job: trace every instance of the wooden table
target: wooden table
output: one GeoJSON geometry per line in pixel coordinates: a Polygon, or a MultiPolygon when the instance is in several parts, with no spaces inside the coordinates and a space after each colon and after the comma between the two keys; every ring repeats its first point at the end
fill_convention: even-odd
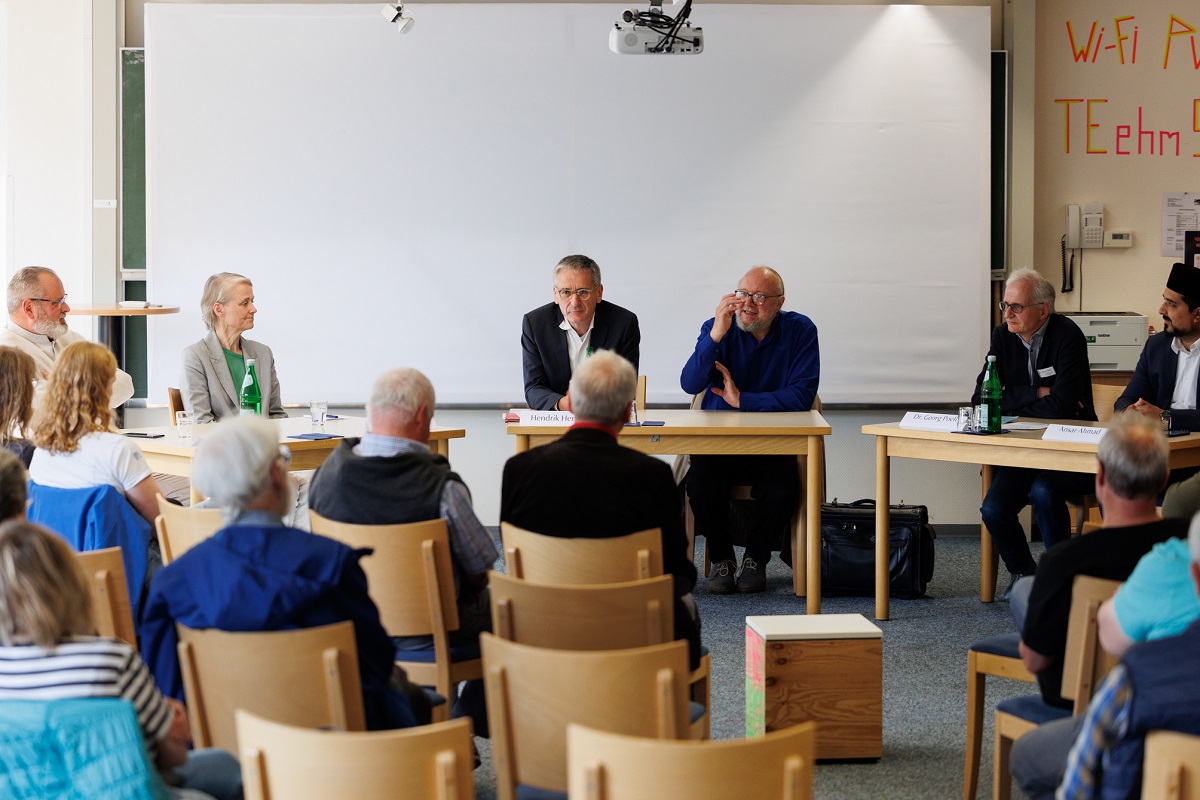
{"type": "MultiPolygon", "coordinates": [[[[876,618],[887,619],[889,611],[889,547],[890,457],[901,457],[982,465],[981,497],[987,493],[996,466],[1005,466],[1092,473],[1097,472],[1096,445],[1076,442],[1043,441],[1044,430],[1016,431],[996,436],[977,436],[954,433],[900,428],[898,423],[863,425],[862,434],[876,436],[876,618]]],[[[997,563],[991,536],[981,524],[980,597],[983,602],[994,601],[997,563]]],[[[1173,469],[1200,465],[1200,433],[1169,439],[1170,456],[1169,465],[1173,469]]],[[[1080,425],[1079,421],[1029,420],[1043,423],[1080,425]]]]}
{"type": "MultiPolygon", "coordinates": [[[[644,412],[644,418],[666,422],[662,427],[625,427],[620,438],[621,444],[648,454],[763,454],[808,455],[804,500],[805,516],[798,519],[792,538],[794,544],[807,527],[807,548],[793,547],[793,581],[796,594],[806,596],[807,613],[820,614],[820,506],[823,499],[820,495],[822,468],[818,438],[831,434],[830,426],[818,412],[750,412],[652,409],[644,412]]],[[[513,423],[507,426],[508,433],[515,436],[517,453],[557,440],[566,432],[568,426],[522,425],[513,423]]]]}
{"type": "MultiPolygon", "coordinates": [[[[126,431],[163,434],[162,438],[148,439],[134,438],[152,471],[173,475],[190,476],[196,442],[216,428],[214,424],[194,425],[194,436],[192,440],[180,439],[175,426],[131,428],[126,431]]],[[[316,469],[340,442],[340,438],[313,440],[287,438],[293,435],[314,432],[309,416],[275,420],[279,425],[281,443],[287,445],[292,454],[290,469],[295,471],[316,469]]],[[[339,435],[343,437],[361,437],[366,429],[366,419],[357,417],[341,417],[328,421],[321,432],[339,435]]],[[[434,427],[431,431],[429,444],[431,451],[449,458],[449,440],[466,437],[465,429],[434,427]]],[[[193,487],[193,502],[200,500],[193,487]]]]}

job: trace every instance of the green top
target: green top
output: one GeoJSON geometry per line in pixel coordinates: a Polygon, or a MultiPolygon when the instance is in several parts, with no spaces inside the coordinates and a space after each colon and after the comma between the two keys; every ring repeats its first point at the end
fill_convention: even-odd
{"type": "Polygon", "coordinates": [[[245,361],[244,356],[223,348],[226,362],[232,377],[236,395],[235,400],[240,400],[241,388],[246,374],[245,361]]]}

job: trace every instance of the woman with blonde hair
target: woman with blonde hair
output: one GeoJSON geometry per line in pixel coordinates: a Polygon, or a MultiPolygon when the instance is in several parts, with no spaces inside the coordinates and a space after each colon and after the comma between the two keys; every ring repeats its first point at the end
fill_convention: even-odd
{"type": "Polygon", "coordinates": [[[138,513],[152,525],[158,513],[156,495],[161,491],[136,443],[115,432],[114,418],[109,406],[112,382],[117,368],[114,356],[106,347],[89,342],[76,342],[65,348],[57,358],[44,395],[32,418],[32,441],[37,446],[29,468],[30,480],[43,486],[72,489],[111,485],[119,489],[138,513]]]}
{"type": "Polygon", "coordinates": [[[33,409],[34,383],[37,378],[36,366],[31,356],[15,348],[0,345],[0,444],[12,452],[28,467],[34,451],[34,445],[26,440],[33,409]]]}
{"type": "Polygon", "coordinates": [[[180,785],[184,792],[172,792],[172,797],[215,797],[221,800],[236,800],[241,797],[240,770],[234,757],[220,750],[187,751],[190,738],[186,709],[177,701],[164,698],[135,649],[123,641],[88,635],[95,630],[86,575],[80,563],[64,540],[40,526],[21,520],[0,524],[0,701],[109,697],[125,699],[132,704],[149,752],[169,783],[180,785]]]}

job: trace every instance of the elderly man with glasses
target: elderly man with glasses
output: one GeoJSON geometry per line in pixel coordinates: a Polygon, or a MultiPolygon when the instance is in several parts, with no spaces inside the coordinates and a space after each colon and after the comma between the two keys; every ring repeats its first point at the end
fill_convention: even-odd
{"type": "Polygon", "coordinates": [[[602,303],[603,287],[599,265],[586,255],[569,255],[555,266],[553,277],[553,301],[526,314],[523,319],[521,340],[526,403],[533,409],[570,411],[569,382],[574,371],[590,354],[600,349],[613,350],[631,362],[636,370],[639,362],[640,333],[637,316],[633,312],[612,303],[602,303]]]}
{"type": "MultiPolygon", "coordinates": [[[[817,394],[820,366],[817,329],[810,319],[799,313],[781,310],[785,300],[783,279],[773,268],[757,265],[743,276],[735,291],[721,297],[714,317],[702,324],[695,349],[682,370],[681,386],[688,394],[701,395],[700,408],[707,410],[737,410],[763,412],[811,410],[817,394]]],[[[766,584],[765,571],[772,549],[771,535],[787,526],[799,501],[798,463],[794,456],[780,455],[693,455],[685,482],[698,534],[705,536],[712,565],[706,589],[715,594],[764,591],[766,584]],[[731,487],[750,484],[762,519],[749,533],[742,565],[737,569],[732,542],[731,487]]]]}
{"type": "MultiPolygon", "coordinates": [[[[42,380],[47,378],[59,353],[70,344],[85,338],[69,329],[65,319],[70,309],[62,282],[53,270],[38,266],[28,266],[17,271],[9,283],[7,291],[7,306],[9,320],[0,333],[0,345],[12,347],[26,352],[33,358],[42,380]]],[[[112,388],[110,404],[115,409],[133,396],[134,388],[131,376],[118,369],[112,388]]]]}
{"type": "MultiPolygon", "coordinates": [[[[1076,323],[1054,312],[1055,291],[1051,283],[1034,270],[1026,268],[1013,272],[1007,280],[1003,301],[999,305],[1005,320],[993,330],[988,355],[995,355],[1002,388],[1002,414],[1047,419],[1095,421],[1086,339],[1076,323]]],[[[1093,475],[1011,467],[997,467],[980,512],[1000,556],[1011,575],[1007,599],[1019,578],[1033,574],[1037,569],[1017,513],[1029,503],[1047,549],[1070,536],[1070,519],[1065,500],[1070,496],[1091,493],[1094,481],[1093,475]]],[[[978,405],[986,366],[977,379],[972,402],[978,405]]]]}

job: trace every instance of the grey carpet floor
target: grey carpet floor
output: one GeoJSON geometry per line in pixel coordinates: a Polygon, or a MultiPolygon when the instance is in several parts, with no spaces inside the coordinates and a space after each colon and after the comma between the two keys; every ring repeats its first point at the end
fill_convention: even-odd
{"type": "MultiPolygon", "coordinates": [[[[925,599],[891,601],[889,620],[876,623],[884,630],[884,756],[877,762],[819,764],[816,770],[815,797],[821,800],[857,800],[861,798],[944,799],[962,797],[965,742],[966,651],[976,639],[1013,630],[1006,602],[987,604],[979,602],[979,541],[977,537],[943,537],[936,541],[936,569],[925,599]]],[[[745,735],[745,616],[804,613],[804,599],[792,595],[790,570],[774,558],[768,566],[768,590],[762,594],[717,596],[706,594],[702,578],[695,594],[703,623],[702,639],[713,655],[712,704],[712,738],[736,738],[745,735]]],[[[989,678],[978,798],[991,798],[992,712],[999,699],[1035,691],[1031,684],[989,678]]],[[[874,621],[874,601],[872,597],[826,598],[822,602],[822,613],[859,613],[874,621]]],[[[475,773],[477,798],[488,800],[497,796],[488,743],[478,739],[484,763],[475,773]]],[[[1007,575],[1001,568],[1000,591],[1007,585],[1007,575]]],[[[1034,557],[1040,556],[1040,545],[1034,545],[1034,557]]]]}

